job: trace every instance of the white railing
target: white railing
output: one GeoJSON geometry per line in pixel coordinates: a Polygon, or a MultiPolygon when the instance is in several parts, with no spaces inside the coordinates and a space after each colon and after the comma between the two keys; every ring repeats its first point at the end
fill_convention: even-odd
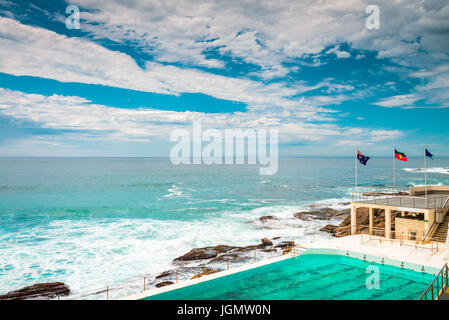
{"type": "Polygon", "coordinates": [[[352,192],[352,202],[362,202],[374,204],[387,205],[402,207],[402,206],[414,208],[429,209],[438,208],[442,208],[448,204],[449,197],[445,196],[413,196],[401,194],[399,193],[393,194],[370,192],[352,192]]]}
{"type": "MultiPolygon", "coordinates": [[[[357,225],[355,229],[357,234],[359,234],[361,243],[364,241],[379,241],[380,244],[385,243],[397,243],[401,246],[410,246],[410,247],[426,249],[433,251],[439,252],[444,239],[436,237],[429,237],[426,235],[397,232],[393,230],[390,233],[390,238],[385,238],[385,229],[383,228],[373,227],[369,232],[369,225],[357,225]]],[[[335,234],[335,237],[342,237],[351,235],[351,226],[347,226],[345,227],[338,227],[335,234]]]]}

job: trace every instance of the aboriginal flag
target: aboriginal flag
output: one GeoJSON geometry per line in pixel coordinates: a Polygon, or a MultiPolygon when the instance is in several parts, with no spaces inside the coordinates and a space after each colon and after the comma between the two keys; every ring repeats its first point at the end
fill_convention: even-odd
{"type": "Polygon", "coordinates": [[[395,158],[400,160],[403,161],[408,161],[407,156],[406,157],[405,153],[402,153],[400,152],[395,149],[394,151],[395,153],[395,158]]]}
{"type": "Polygon", "coordinates": [[[366,165],[367,161],[371,158],[369,157],[365,156],[358,151],[360,150],[357,150],[357,158],[361,164],[366,165]]]}

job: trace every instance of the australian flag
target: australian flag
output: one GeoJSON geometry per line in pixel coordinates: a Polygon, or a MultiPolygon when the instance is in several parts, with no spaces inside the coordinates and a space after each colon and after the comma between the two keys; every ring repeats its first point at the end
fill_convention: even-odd
{"type": "Polygon", "coordinates": [[[425,156],[431,158],[429,159],[433,159],[433,154],[430,153],[427,149],[426,147],[425,150],[425,156]]]}
{"type": "Polygon", "coordinates": [[[368,160],[371,158],[363,155],[363,153],[362,155],[358,149],[357,152],[357,158],[361,164],[366,165],[368,160]]]}

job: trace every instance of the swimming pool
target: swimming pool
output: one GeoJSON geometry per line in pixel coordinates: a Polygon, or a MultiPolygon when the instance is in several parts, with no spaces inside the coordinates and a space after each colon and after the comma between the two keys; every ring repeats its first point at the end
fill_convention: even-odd
{"type": "Polygon", "coordinates": [[[252,269],[217,278],[181,288],[143,298],[143,300],[192,300],[211,299],[226,300],[257,299],[278,300],[282,299],[343,300],[417,300],[434,278],[433,274],[415,271],[403,268],[366,261],[341,255],[315,254],[307,254],[284,260],[252,269]],[[379,270],[379,284],[378,288],[369,289],[366,284],[368,277],[373,276],[373,270],[379,270]]]}

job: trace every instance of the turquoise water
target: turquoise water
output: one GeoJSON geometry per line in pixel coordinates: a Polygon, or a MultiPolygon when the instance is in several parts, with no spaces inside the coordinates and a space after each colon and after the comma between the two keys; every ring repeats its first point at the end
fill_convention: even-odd
{"type": "MultiPolygon", "coordinates": [[[[0,293],[39,282],[62,281],[69,284],[73,293],[99,288],[144,274],[153,277],[163,271],[173,268],[172,260],[193,248],[216,244],[245,245],[258,243],[262,237],[292,237],[305,244],[311,241],[314,233],[316,239],[328,236],[317,231],[326,224],[340,221],[301,221],[292,217],[294,212],[310,209],[311,204],[343,208],[339,203],[350,201],[354,180],[354,162],[352,158],[303,158],[279,159],[279,170],[275,176],[259,176],[259,166],[241,165],[172,165],[168,159],[140,158],[27,158],[14,159],[0,158],[0,293]],[[264,215],[275,215],[280,219],[261,225],[257,219],[264,215]]],[[[359,183],[362,190],[387,190],[392,180],[392,159],[372,157],[367,167],[359,167],[359,183]]],[[[423,168],[423,159],[412,159],[408,162],[397,164],[398,183],[402,188],[423,183],[424,175],[416,169],[423,168]]],[[[429,163],[432,167],[428,176],[430,183],[449,184],[449,176],[443,168],[449,167],[449,159],[436,159],[429,163]]],[[[128,294],[135,293],[137,289],[133,288],[128,294]]],[[[181,275],[188,279],[191,275],[181,275]]]]}
{"type": "Polygon", "coordinates": [[[296,258],[290,259],[253,269],[163,293],[143,299],[144,300],[196,300],[203,299],[236,300],[245,299],[290,300],[411,300],[417,300],[434,278],[432,274],[417,272],[392,266],[379,264],[339,255],[306,254],[296,258]],[[366,285],[367,278],[373,274],[372,269],[366,268],[377,268],[379,275],[379,284],[378,289],[374,288],[368,289],[366,285]]]}

